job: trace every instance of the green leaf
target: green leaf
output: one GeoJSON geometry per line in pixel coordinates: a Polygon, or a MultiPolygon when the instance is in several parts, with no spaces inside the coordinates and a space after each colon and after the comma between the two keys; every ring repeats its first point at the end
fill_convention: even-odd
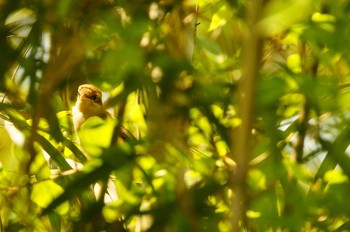
{"type": "Polygon", "coordinates": [[[311,6],[312,2],[311,0],[288,0],[284,1],[270,1],[266,7],[264,11],[263,19],[259,22],[258,26],[262,34],[270,36],[275,35],[284,31],[290,28],[294,24],[301,22],[307,18],[311,12],[312,8],[311,6]]]}
{"type": "Polygon", "coordinates": [[[52,227],[55,230],[53,231],[57,231],[57,232],[62,230],[61,221],[61,216],[54,212],[52,212],[48,214],[52,227]]]}
{"type": "Polygon", "coordinates": [[[325,181],[326,181],[330,184],[340,184],[346,182],[348,182],[348,177],[346,175],[345,176],[341,170],[330,170],[326,172],[324,177],[325,181]]]}
{"type": "Polygon", "coordinates": [[[265,190],[267,186],[265,185],[267,185],[266,181],[266,177],[262,171],[258,169],[253,169],[249,170],[249,185],[250,185],[252,189],[257,190],[265,190]]]}
{"type": "Polygon", "coordinates": [[[285,159],[284,158],[283,163],[286,167],[286,168],[290,173],[290,175],[292,175],[296,177],[297,179],[298,180],[307,184],[311,183],[312,177],[312,175],[310,171],[303,165],[301,165],[289,159],[285,159]]]}
{"type": "Polygon", "coordinates": [[[70,150],[77,159],[79,162],[84,163],[87,161],[87,158],[83,152],[77,147],[75,143],[68,139],[64,138],[63,142],[66,147],[70,150]]]}
{"type": "MultiPolygon", "coordinates": [[[[51,180],[47,180],[49,181],[45,181],[39,182],[33,185],[33,189],[31,193],[31,200],[35,202],[38,205],[43,208],[45,208],[56,198],[64,192],[64,189],[53,181],[51,180]]],[[[68,202],[62,205],[60,206],[62,207],[57,208],[57,212],[62,215],[67,213],[69,209],[69,205],[68,202]]]]}
{"type": "Polygon", "coordinates": [[[46,208],[42,211],[42,215],[44,215],[50,212],[60,205],[66,201],[68,201],[75,197],[76,197],[84,192],[94,183],[95,183],[100,180],[106,180],[111,171],[110,168],[109,169],[107,165],[102,165],[87,173],[82,173],[72,181],[67,185],[69,186],[64,187],[64,192],[59,195],[54,200],[50,202],[46,208]]]}
{"type": "Polygon", "coordinates": [[[0,123],[0,162],[3,167],[7,170],[15,171],[13,170],[15,170],[17,166],[17,162],[13,153],[12,154],[12,149],[13,143],[6,129],[1,127],[4,125],[0,123]]]}
{"type": "Polygon", "coordinates": [[[52,159],[59,167],[62,170],[60,171],[64,171],[71,170],[72,168],[68,163],[61,152],[54,147],[44,136],[37,134],[36,137],[37,141],[52,159]]]}
{"type": "Polygon", "coordinates": [[[104,120],[99,117],[90,117],[82,126],[78,133],[79,138],[81,145],[88,155],[94,157],[101,155],[103,149],[110,146],[112,136],[116,121],[112,119],[108,119],[104,120]]]}
{"type": "Polygon", "coordinates": [[[69,182],[67,186],[65,187],[65,191],[50,203],[44,210],[41,214],[46,214],[48,213],[64,202],[71,199],[88,190],[91,185],[100,181],[105,182],[113,170],[117,170],[129,164],[133,161],[134,157],[129,153],[132,151],[125,148],[126,144],[124,143],[117,146],[111,147],[104,149],[100,157],[97,157],[90,161],[91,165],[87,164],[87,168],[77,174],[73,180],[69,182]]]}
{"type": "Polygon", "coordinates": [[[301,59],[299,54],[292,54],[288,56],[287,61],[287,66],[295,73],[300,73],[301,71],[301,59]]]}
{"type": "Polygon", "coordinates": [[[229,7],[229,5],[224,4],[224,5],[220,7],[220,8],[217,12],[213,14],[210,25],[208,31],[212,31],[220,27],[224,26],[227,22],[232,16],[233,15],[232,11],[229,7]]]}

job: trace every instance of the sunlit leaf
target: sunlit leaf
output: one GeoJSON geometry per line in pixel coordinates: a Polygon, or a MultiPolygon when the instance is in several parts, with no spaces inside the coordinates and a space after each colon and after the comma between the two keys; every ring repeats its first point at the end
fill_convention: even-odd
{"type": "Polygon", "coordinates": [[[229,148],[228,150],[227,144],[223,141],[219,141],[215,143],[217,151],[220,156],[225,156],[228,152],[229,148]]]}
{"type": "Polygon", "coordinates": [[[261,215],[261,213],[256,211],[248,210],[250,211],[246,211],[248,212],[246,213],[248,218],[259,218],[261,215]]]}
{"type": "Polygon", "coordinates": [[[319,27],[320,26],[323,29],[330,32],[334,32],[335,28],[335,26],[333,25],[336,21],[336,19],[333,15],[327,14],[322,14],[318,12],[317,12],[312,15],[311,20],[316,23],[320,23],[319,27]]]}
{"type": "MultiPolygon", "coordinates": [[[[64,189],[60,186],[53,182],[54,181],[48,180],[50,181],[44,181],[36,183],[33,187],[33,189],[31,193],[31,199],[42,208],[46,208],[51,202],[54,199],[64,192],[64,189]]],[[[60,214],[66,214],[69,209],[69,205],[70,204],[66,203],[57,208],[57,212],[60,214]]]]}
{"type": "Polygon", "coordinates": [[[200,173],[192,170],[190,170],[186,172],[184,178],[186,183],[188,187],[190,187],[194,185],[202,180],[202,177],[200,173]]]}
{"type": "Polygon", "coordinates": [[[110,174],[111,170],[105,166],[101,165],[103,166],[98,167],[92,171],[88,173],[86,173],[79,175],[76,179],[71,182],[65,187],[65,191],[55,197],[47,206],[43,211],[42,214],[46,214],[50,212],[62,204],[66,201],[70,200],[73,198],[86,191],[91,184],[95,183],[99,180],[105,180],[108,176],[110,174]]]}
{"type": "Polygon", "coordinates": [[[37,141],[52,159],[59,167],[62,171],[66,171],[72,169],[71,167],[63,156],[61,152],[54,147],[46,138],[38,134],[37,137],[37,141]]]}
{"type": "Polygon", "coordinates": [[[10,137],[5,128],[1,128],[2,125],[4,125],[0,123],[0,162],[3,167],[8,170],[15,170],[16,165],[16,161],[14,156],[12,153],[12,149],[13,143],[10,137]]]}
{"type": "Polygon", "coordinates": [[[251,169],[249,173],[249,182],[251,186],[251,187],[256,189],[263,190],[266,188],[266,178],[265,176],[260,170],[256,169],[251,169]]]}
{"type": "Polygon", "coordinates": [[[101,154],[103,148],[107,148],[110,144],[115,124],[115,121],[111,119],[104,120],[99,117],[91,117],[85,122],[80,130],[79,130],[78,134],[81,145],[88,155],[93,156],[97,156],[101,154]]]}
{"type": "Polygon", "coordinates": [[[330,184],[340,184],[348,181],[348,177],[347,176],[343,174],[341,170],[331,170],[326,172],[324,177],[325,181],[326,181],[330,184]]]}
{"type": "Polygon", "coordinates": [[[287,60],[287,64],[290,69],[295,73],[300,73],[301,71],[301,62],[299,54],[295,54],[288,56],[287,60]]]}
{"type": "Polygon", "coordinates": [[[226,5],[224,5],[220,7],[220,8],[212,17],[211,23],[209,27],[208,31],[212,31],[220,27],[225,25],[232,15],[232,11],[230,11],[229,7],[226,5]]]}

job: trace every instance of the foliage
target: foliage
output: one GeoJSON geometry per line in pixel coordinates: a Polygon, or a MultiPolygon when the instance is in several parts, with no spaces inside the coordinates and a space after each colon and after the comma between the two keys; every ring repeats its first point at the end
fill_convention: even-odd
{"type": "Polygon", "coordinates": [[[122,1],[105,0],[69,1],[42,1],[0,0],[0,150],[0,231],[345,231],[350,230],[350,213],[345,201],[350,189],[350,163],[348,147],[350,135],[349,100],[350,3],[346,1],[276,0],[246,0],[122,1]],[[101,88],[107,97],[104,102],[116,118],[105,121],[99,118],[90,118],[76,134],[72,126],[70,109],[74,103],[77,87],[83,83],[92,83],[101,88]],[[113,139],[122,123],[138,139],[119,143],[113,139]]]}

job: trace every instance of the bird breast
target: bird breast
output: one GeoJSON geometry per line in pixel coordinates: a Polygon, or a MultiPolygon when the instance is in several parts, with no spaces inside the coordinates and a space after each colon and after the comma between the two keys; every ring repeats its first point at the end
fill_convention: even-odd
{"type": "Polygon", "coordinates": [[[81,102],[83,101],[78,100],[75,105],[72,109],[73,120],[75,129],[79,131],[80,126],[89,118],[94,116],[98,116],[104,119],[108,116],[108,115],[107,111],[103,108],[103,106],[91,101],[87,101],[81,102]]]}

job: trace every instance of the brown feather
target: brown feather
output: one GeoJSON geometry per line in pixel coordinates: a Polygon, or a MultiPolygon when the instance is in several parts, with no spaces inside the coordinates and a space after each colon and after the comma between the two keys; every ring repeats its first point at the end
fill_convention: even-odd
{"type": "MultiPolygon", "coordinates": [[[[89,118],[95,116],[102,117],[100,118],[105,119],[111,116],[102,105],[102,91],[94,85],[88,84],[84,84],[78,87],[78,94],[76,103],[72,110],[73,120],[75,129],[78,131],[83,123],[89,118]]],[[[136,140],[132,133],[122,126],[120,130],[120,134],[119,135],[122,141],[130,140],[136,140]]]]}

